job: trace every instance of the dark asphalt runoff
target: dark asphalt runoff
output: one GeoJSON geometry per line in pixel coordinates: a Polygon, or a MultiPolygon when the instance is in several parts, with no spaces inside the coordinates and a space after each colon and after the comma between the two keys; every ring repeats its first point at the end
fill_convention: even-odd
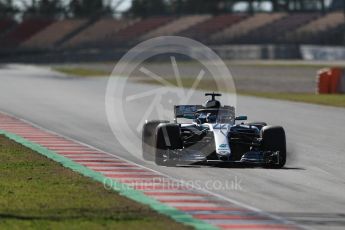
{"type": "MultiPolygon", "coordinates": [[[[0,111],[8,113],[27,120],[47,129],[115,154],[178,179],[198,183],[204,188],[226,199],[233,201],[271,213],[312,229],[345,229],[345,109],[308,104],[239,96],[237,102],[237,108],[238,114],[247,114],[250,120],[266,121],[270,124],[281,125],[286,129],[289,157],[286,167],[280,170],[256,168],[223,168],[201,167],[180,167],[176,168],[160,167],[137,158],[127,152],[118,142],[111,131],[107,121],[105,110],[105,92],[108,78],[69,78],[45,69],[32,66],[14,65],[5,65],[0,67],[0,111]],[[211,181],[219,181],[212,188],[206,185],[211,181]]],[[[145,103],[138,103],[131,116],[140,116],[147,106],[145,103]]],[[[144,89],[155,86],[134,84],[127,87],[135,93],[138,88],[144,89]]],[[[204,97],[197,100],[204,101],[204,97]]]]}

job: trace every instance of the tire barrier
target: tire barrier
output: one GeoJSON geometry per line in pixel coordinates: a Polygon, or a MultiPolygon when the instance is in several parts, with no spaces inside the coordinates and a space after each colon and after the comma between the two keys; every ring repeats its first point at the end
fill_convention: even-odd
{"type": "Polygon", "coordinates": [[[345,70],[340,68],[335,67],[333,68],[328,68],[320,69],[317,73],[316,81],[317,83],[316,93],[319,94],[336,94],[345,93],[345,70]]]}

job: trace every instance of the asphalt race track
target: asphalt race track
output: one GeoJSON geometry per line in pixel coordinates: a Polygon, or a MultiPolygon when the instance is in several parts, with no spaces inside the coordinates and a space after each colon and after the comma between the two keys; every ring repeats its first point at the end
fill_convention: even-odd
{"type": "MultiPolygon", "coordinates": [[[[238,114],[247,114],[250,120],[260,120],[284,126],[287,134],[289,156],[286,168],[278,170],[251,168],[180,167],[176,168],[158,167],[152,163],[141,160],[127,153],[117,141],[110,129],[106,119],[104,97],[107,82],[107,78],[67,78],[47,70],[30,66],[10,65],[0,67],[0,111],[8,113],[27,120],[40,126],[123,157],[127,159],[164,173],[178,179],[189,181],[198,181],[202,187],[227,199],[266,211],[312,229],[344,229],[345,225],[345,126],[345,109],[299,103],[260,99],[249,97],[238,97],[237,108],[238,114]],[[227,189],[216,189],[208,188],[206,182],[219,180],[222,186],[236,182],[238,186],[227,189]]],[[[133,112],[132,116],[140,116],[140,111],[144,110],[147,105],[139,103],[133,112]]],[[[135,93],[135,89],[155,86],[134,84],[127,87],[135,93]]],[[[197,92],[194,100],[203,100],[197,92]]]]}

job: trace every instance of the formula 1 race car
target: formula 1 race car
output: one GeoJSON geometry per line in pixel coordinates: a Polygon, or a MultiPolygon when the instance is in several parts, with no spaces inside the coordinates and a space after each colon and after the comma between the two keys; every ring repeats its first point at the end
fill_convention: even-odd
{"type": "Polygon", "coordinates": [[[170,166],[192,164],[210,164],[227,163],[232,164],[236,163],[273,168],[282,168],[286,161],[286,141],[284,129],[279,126],[269,126],[264,122],[256,122],[236,124],[236,121],[242,121],[247,120],[247,116],[235,116],[235,108],[231,106],[222,106],[220,102],[214,98],[222,94],[210,93],[204,95],[212,97],[202,105],[174,105],[175,118],[173,122],[157,120],[150,121],[146,121],[143,127],[142,136],[143,158],[147,160],[155,161],[156,165],[170,166]],[[178,122],[178,120],[186,120],[183,122],[178,122]]]}

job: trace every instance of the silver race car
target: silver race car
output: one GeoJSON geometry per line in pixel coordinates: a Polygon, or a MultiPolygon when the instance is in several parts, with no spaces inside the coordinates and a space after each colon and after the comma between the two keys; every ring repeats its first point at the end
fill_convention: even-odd
{"type": "Polygon", "coordinates": [[[160,120],[146,121],[143,127],[142,136],[143,159],[154,161],[158,165],[169,166],[195,164],[225,165],[227,164],[231,165],[235,164],[261,166],[272,168],[281,168],[285,165],[286,159],[286,141],[284,129],[279,126],[269,126],[264,122],[258,122],[244,123],[243,121],[247,120],[247,116],[235,116],[235,108],[231,106],[222,106],[216,97],[222,95],[214,93],[207,93],[204,95],[212,97],[202,105],[178,105],[174,106],[175,117],[174,122],[160,120]],[[242,121],[239,125],[237,121],[242,121]]]}

